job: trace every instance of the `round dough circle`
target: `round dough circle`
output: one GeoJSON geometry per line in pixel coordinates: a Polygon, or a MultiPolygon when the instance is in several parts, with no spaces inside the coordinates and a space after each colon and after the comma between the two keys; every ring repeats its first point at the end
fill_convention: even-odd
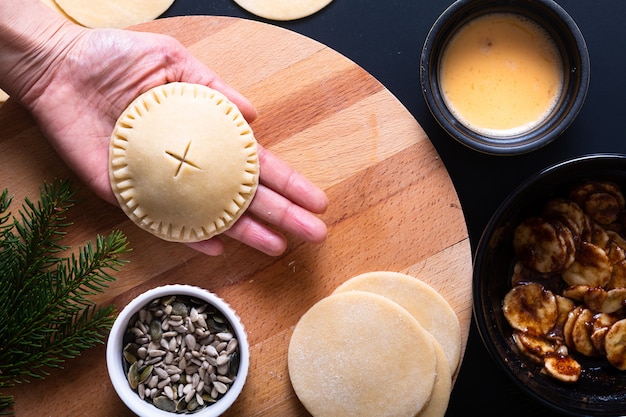
{"type": "Polygon", "coordinates": [[[239,6],[251,13],[260,17],[273,20],[283,21],[300,19],[312,15],[328,5],[333,0],[234,0],[239,6]]]}
{"type": "Polygon", "coordinates": [[[184,83],[171,83],[151,89],[134,100],[118,119],[110,141],[109,172],[112,189],[122,209],[132,221],[145,230],[165,240],[183,242],[193,242],[207,239],[230,228],[248,207],[258,187],[259,167],[257,144],[251,129],[236,106],[220,93],[206,86],[184,83]]]}
{"type": "Polygon", "coordinates": [[[57,3],[56,0],[40,0],[45,4],[51,9],[65,18],[73,22],[78,24],[78,22],[67,14],[57,3]]]}
{"type": "Polygon", "coordinates": [[[174,0],[91,0],[87,1],[83,0],[54,0],[54,3],[66,14],[81,25],[92,28],[123,28],[155,19],[165,12],[172,4],[174,0]]]}
{"type": "Polygon", "coordinates": [[[434,384],[437,358],[429,335],[408,312],[388,299],[376,294],[358,291],[344,293],[333,294],[319,301],[304,314],[296,325],[290,341],[288,352],[288,368],[292,384],[299,399],[310,413],[315,417],[347,416],[414,417],[430,399],[434,384]]]}
{"type": "Polygon", "coordinates": [[[435,338],[429,333],[433,345],[437,359],[436,375],[433,390],[430,399],[424,408],[419,412],[418,417],[444,417],[447,410],[452,389],[452,376],[445,352],[435,338]]]}
{"type": "Polygon", "coordinates": [[[459,320],[449,303],[433,288],[418,278],[400,273],[388,271],[375,271],[358,275],[348,280],[335,289],[334,293],[356,290],[371,292],[384,296],[397,303],[413,315],[424,328],[435,337],[446,354],[451,372],[455,372],[460,360],[462,340],[459,320]]]}

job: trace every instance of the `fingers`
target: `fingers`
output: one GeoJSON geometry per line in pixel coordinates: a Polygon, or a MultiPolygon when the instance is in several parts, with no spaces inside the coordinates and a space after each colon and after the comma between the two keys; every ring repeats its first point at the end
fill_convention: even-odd
{"type": "Polygon", "coordinates": [[[320,214],[326,212],[328,205],[328,199],[325,193],[306,178],[300,174],[285,162],[261,146],[259,144],[259,157],[261,168],[261,182],[276,192],[282,195],[304,209],[314,213],[320,214]]]}
{"type": "Polygon", "coordinates": [[[228,231],[224,232],[226,235],[266,254],[272,256],[279,256],[286,250],[287,244],[285,237],[281,234],[262,224],[248,215],[244,214],[228,231]]]}
{"type": "Polygon", "coordinates": [[[184,81],[194,83],[202,84],[212,88],[220,92],[236,105],[244,117],[248,122],[252,122],[257,117],[257,111],[251,102],[243,95],[229,85],[219,76],[185,50],[186,58],[181,74],[176,74],[174,81],[184,81]]]}
{"type": "Polygon", "coordinates": [[[218,77],[206,85],[222,93],[232,102],[236,105],[244,117],[248,122],[252,122],[257,116],[257,112],[255,108],[249,100],[236,90],[231,87],[218,77]]]}
{"type": "Polygon", "coordinates": [[[246,215],[242,216],[225,234],[271,256],[278,256],[286,250],[287,244],[286,238],[280,233],[269,227],[265,223],[291,234],[308,242],[315,243],[322,243],[327,238],[327,228],[324,222],[317,218],[314,214],[290,201],[274,191],[263,185],[260,185],[248,211],[254,216],[246,215]]]}
{"type": "Polygon", "coordinates": [[[287,245],[285,237],[264,224],[268,224],[308,242],[315,243],[321,243],[326,239],[328,231],[324,222],[314,214],[326,212],[328,204],[328,199],[325,193],[283,161],[258,144],[261,169],[261,180],[254,198],[248,210],[253,216],[243,215],[226,234],[231,237],[240,241],[269,255],[276,256],[282,254],[285,250],[287,245]]]}
{"type": "Polygon", "coordinates": [[[327,238],[327,228],[324,222],[317,217],[311,212],[296,204],[269,188],[261,184],[249,208],[250,212],[261,220],[286,232],[292,234],[305,241],[313,243],[321,243],[327,238]]]}
{"type": "Polygon", "coordinates": [[[186,245],[204,254],[211,256],[217,256],[223,253],[224,246],[223,242],[216,237],[208,240],[198,242],[194,242],[186,243],[186,245]]]}

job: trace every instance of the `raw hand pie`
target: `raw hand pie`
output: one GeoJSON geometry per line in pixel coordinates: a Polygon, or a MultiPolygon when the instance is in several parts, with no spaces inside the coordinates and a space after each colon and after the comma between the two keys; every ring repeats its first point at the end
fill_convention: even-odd
{"type": "Polygon", "coordinates": [[[153,88],[135,99],[118,119],[110,141],[109,172],[112,189],[122,209],[132,221],[145,230],[163,239],[171,241],[190,242],[205,240],[230,228],[248,207],[258,187],[259,165],[256,140],[250,127],[236,106],[220,93],[206,86],[184,83],[172,83],[153,88]]]}
{"type": "Polygon", "coordinates": [[[333,0],[234,0],[239,6],[251,13],[263,18],[281,21],[293,20],[303,18],[313,14],[317,12],[329,4],[333,0]]]}

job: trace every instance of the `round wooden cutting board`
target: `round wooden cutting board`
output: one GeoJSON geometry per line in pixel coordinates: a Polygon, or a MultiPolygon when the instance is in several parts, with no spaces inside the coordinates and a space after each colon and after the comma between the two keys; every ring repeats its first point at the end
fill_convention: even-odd
{"type": "MultiPolygon", "coordinates": [[[[290,247],[284,255],[274,259],[228,239],[224,256],[213,258],[202,255],[185,246],[159,240],[138,229],[118,209],[104,203],[87,190],[82,190],[69,234],[71,245],[80,245],[96,236],[119,228],[127,235],[133,251],[110,289],[97,300],[103,303],[114,302],[120,309],[139,293],[161,284],[182,283],[198,285],[217,293],[236,309],[246,327],[251,344],[251,367],[247,384],[228,416],[308,416],[292,390],[287,369],[287,348],[293,328],[304,312],[350,277],[367,271],[386,270],[409,273],[431,284],[451,303],[460,320],[465,348],[471,316],[471,250],[464,217],[455,189],[439,156],[415,119],[385,87],[349,59],[313,40],[269,24],[235,18],[199,16],[161,19],[133,28],[175,36],[201,60],[252,101],[260,114],[252,124],[257,140],[327,191],[330,202],[329,210],[322,217],[329,227],[328,241],[318,246],[290,239],[290,247]]],[[[115,394],[106,372],[104,349],[101,345],[66,363],[64,370],[53,371],[49,377],[6,392],[15,395],[17,416],[39,416],[61,409],[63,415],[132,416],[115,394]]],[[[0,110],[0,177],[19,203],[25,194],[34,197],[41,182],[58,177],[74,177],[44,140],[30,116],[10,100],[0,110]]]]}

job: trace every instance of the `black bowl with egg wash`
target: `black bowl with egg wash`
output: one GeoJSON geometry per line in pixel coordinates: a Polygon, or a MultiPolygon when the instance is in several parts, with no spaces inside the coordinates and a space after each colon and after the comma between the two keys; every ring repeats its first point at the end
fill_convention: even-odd
{"type": "MultiPolygon", "coordinates": [[[[595,154],[583,156],[556,164],[537,173],[512,192],[496,211],[487,225],[477,246],[474,262],[473,289],[473,303],[474,315],[480,335],[492,358],[520,388],[541,403],[561,413],[579,416],[623,416],[626,402],[626,371],[619,368],[626,358],[626,332],[623,321],[621,328],[613,324],[626,316],[623,300],[607,314],[598,313],[594,301],[584,295],[596,293],[605,281],[590,283],[595,288],[586,289],[577,280],[587,276],[594,280],[601,276],[597,273],[607,268],[616,274],[611,279],[624,277],[624,263],[617,258],[616,253],[625,254],[623,249],[611,252],[609,242],[624,244],[623,239],[618,237],[606,239],[600,237],[616,236],[607,230],[614,230],[623,236],[626,229],[623,216],[616,215],[610,223],[600,224],[589,210],[595,208],[593,203],[576,203],[580,207],[585,207],[585,218],[563,209],[565,200],[577,199],[582,189],[595,190],[589,195],[597,202],[612,199],[606,194],[615,195],[616,186],[621,189],[619,197],[615,200],[621,215],[624,211],[624,195],[626,191],[626,154],[595,154]],[[529,275],[525,278],[519,275],[520,259],[516,244],[522,243],[516,233],[524,221],[539,218],[560,220],[550,224],[559,224],[562,231],[576,229],[577,248],[573,260],[579,264],[557,265],[557,272],[529,275]],[[544,314],[549,304],[538,300],[546,296],[548,290],[558,297],[573,298],[573,305],[563,310],[562,321],[554,316],[548,330],[532,339],[541,343],[519,343],[524,334],[513,328],[506,311],[510,306],[504,298],[520,285],[530,290],[537,282],[544,288],[536,301],[544,307],[544,314]],[[581,246],[589,246],[587,239],[604,248],[611,265],[593,262],[594,268],[582,268],[581,246]],[[549,361],[560,358],[573,359],[580,365],[579,376],[573,379],[566,369],[555,369],[548,369],[549,361]],[[604,325],[609,332],[602,334],[597,318],[610,319],[604,325]],[[608,342],[611,330],[622,342],[617,344],[608,342]],[[554,216],[554,206],[548,202],[559,202],[559,217],[554,216]],[[613,364],[607,355],[616,354],[622,359],[613,364]],[[580,313],[584,309],[594,310],[586,317],[580,313]],[[569,317],[576,318],[572,327],[566,324],[569,317]],[[590,347],[595,345],[597,349],[579,351],[580,347],[590,347]],[[572,289],[584,289],[583,293],[572,294],[572,289]],[[593,224],[594,236],[587,234],[593,224]],[[575,341],[572,331],[578,328],[575,341]],[[569,223],[574,217],[580,220],[569,223]],[[547,207],[552,207],[550,216],[547,207]]],[[[611,282],[604,285],[604,289],[617,287],[611,282]]],[[[567,301],[561,298],[557,305],[565,306],[567,301]]],[[[550,249],[561,248],[563,241],[550,249]]],[[[623,279],[619,286],[626,287],[623,279]]]]}
{"type": "Polygon", "coordinates": [[[448,7],[439,17],[429,32],[422,50],[420,72],[423,93],[430,111],[447,133],[466,146],[484,153],[501,155],[526,153],[544,146],[559,136],[572,122],[584,104],[589,82],[589,58],[585,41],[577,25],[567,12],[552,0],[458,0],[448,7]]]}

